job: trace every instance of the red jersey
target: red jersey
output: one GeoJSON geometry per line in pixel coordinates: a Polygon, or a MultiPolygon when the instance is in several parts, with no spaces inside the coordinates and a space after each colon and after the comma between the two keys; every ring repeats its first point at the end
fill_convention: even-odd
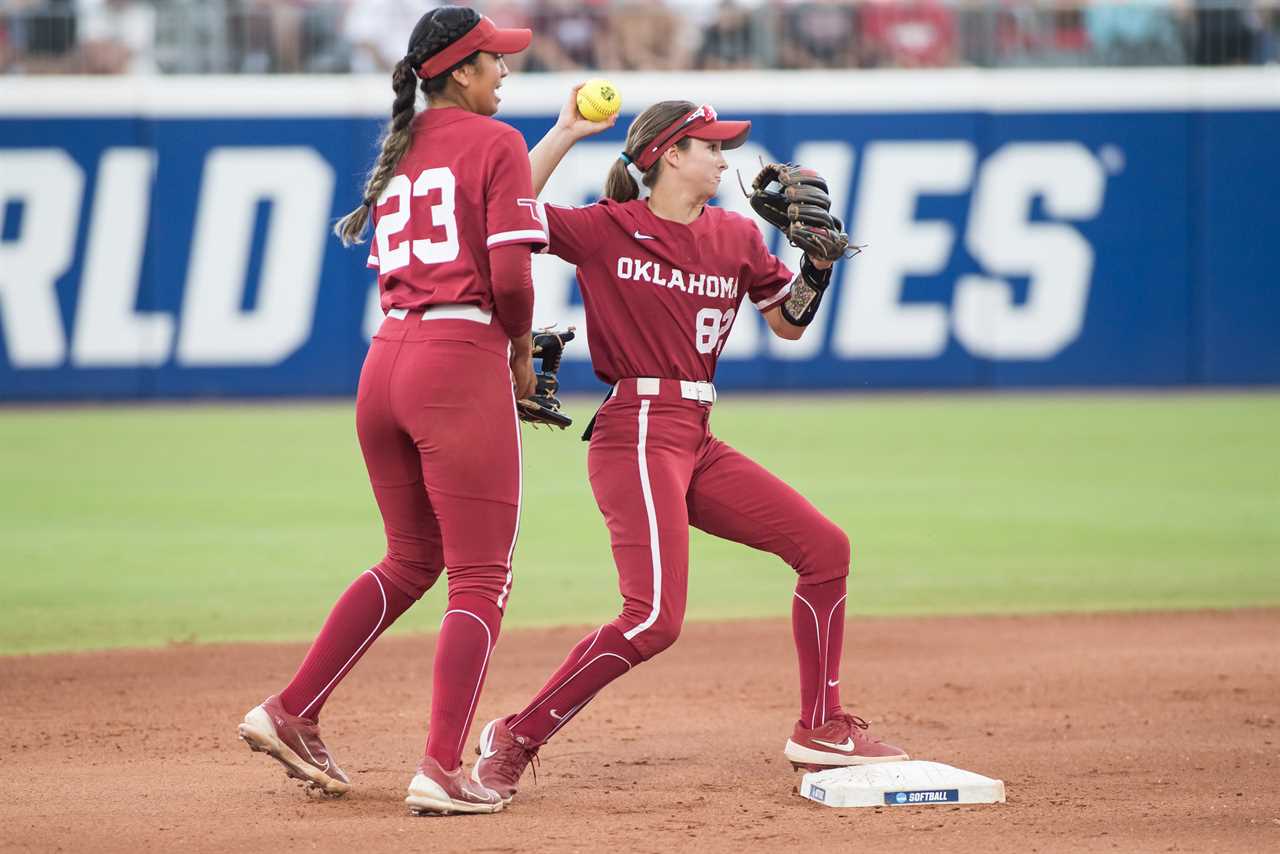
{"type": "Polygon", "coordinates": [[[517,243],[546,244],[545,230],[536,213],[528,151],[521,133],[503,122],[458,108],[434,108],[416,115],[412,143],[376,204],[372,216],[375,228],[367,265],[378,270],[382,309],[416,309],[435,304],[470,303],[490,312],[494,309],[488,250],[496,246],[517,243]]]}
{"type": "Polygon", "coordinates": [[[704,381],[713,381],[717,359],[745,297],[762,313],[780,302],[790,291],[792,272],[766,248],[759,228],[746,217],[708,204],[699,218],[687,225],[658,218],[643,199],[620,203],[608,199],[579,208],[546,204],[539,207],[548,227],[548,251],[575,265],[586,314],[592,365],[597,377],[611,384],[624,377],[652,377],[704,381]]]}

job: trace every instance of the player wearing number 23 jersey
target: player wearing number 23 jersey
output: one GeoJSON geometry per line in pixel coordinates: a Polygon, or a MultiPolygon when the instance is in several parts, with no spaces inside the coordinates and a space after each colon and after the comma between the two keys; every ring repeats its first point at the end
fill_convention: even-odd
{"type": "Polygon", "coordinates": [[[367,265],[377,270],[383,310],[417,310],[433,304],[472,304],[485,313],[495,310],[489,254],[496,247],[525,244],[544,245],[546,232],[536,215],[531,190],[527,147],[521,134],[506,123],[456,107],[425,110],[414,119],[414,135],[430,142],[408,150],[374,206],[375,229],[367,265]],[[431,276],[421,275],[429,267],[431,276]]]}
{"type": "MultiPolygon", "coordinates": [[[[711,107],[670,100],[645,109],[629,128],[626,148],[610,171],[603,200],[590,206],[539,208],[548,232],[547,250],[575,264],[583,296],[592,362],[596,375],[613,387],[589,429],[588,472],[590,485],[609,532],[623,605],[620,615],[583,638],[524,709],[485,725],[473,778],[507,799],[515,795],[521,774],[541,745],[574,718],[607,684],[675,643],[683,623],[689,576],[689,527],[778,555],[798,576],[792,603],[793,636],[800,672],[800,712],[784,754],[797,766],[826,767],[905,759],[906,752],[868,736],[866,722],[842,709],[839,687],[850,542],[844,532],[785,482],[714,436],[710,428],[716,360],[740,311],[760,310],[774,334],[791,340],[800,337],[812,317],[813,297],[803,313],[792,310],[828,262],[805,258],[798,278],[768,251],[754,222],[709,204],[727,167],[722,151],[742,145],[750,124],[720,120],[711,107]]],[[[572,96],[555,126],[530,153],[534,189],[540,189],[573,141],[593,131],[575,117],[572,96]]],[[[726,709],[724,736],[732,747],[732,712],[726,709]]]]}
{"type": "Polygon", "coordinates": [[[377,271],[384,319],[365,358],[356,397],[356,430],[388,542],[384,558],[357,578],[336,604],[290,684],[246,715],[240,737],[285,765],[288,773],[329,794],[342,794],[350,783],[319,738],[317,718],[332,692],[383,631],[435,584],[447,566],[448,598],[436,645],[426,746],[405,800],[412,812],[437,814],[497,812],[503,801],[464,774],[461,758],[510,592],[521,497],[521,449],[515,399],[533,393],[530,252],[546,244],[545,229],[535,215],[528,150],[518,132],[493,118],[506,68],[501,54],[525,49],[532,38],[529,30],[503,30],[471,9],[447,6],[425,13],[410,36],[407,54],[393,70],[394,112],[360,205],[335,228],[346,244],[359,242],[370,218],[375,228],[368,264],[377,271]],[[428,109],[416,112],[418,94],[426,94],[428,109]]]}

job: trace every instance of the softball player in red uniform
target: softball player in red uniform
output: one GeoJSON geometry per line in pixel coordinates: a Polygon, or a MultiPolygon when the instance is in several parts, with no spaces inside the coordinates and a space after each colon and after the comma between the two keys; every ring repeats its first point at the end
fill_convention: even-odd
{"type": "MultiPolygon", "coordinates": [[[[587,635],[523,710],[485,725],[472,778],[510,800],[525,767],[540,748],[608,683],[670,646],[678,637],[685,611],[690,527],[779,555],[799,574],[791,615],[800,673],[800,714],[784,753],[795,765],[834,766],[907,759],[905,752],[868,735],[865,721],[842,710],[838,689],[850,544],[844,532],[783,481],[715,437],[709,427],[716,360],[744,300],[763,313],[772,331],[783,338],[798,339],[814,313],[810,282],[822,278],[830,265],[806,259],[798,278],[767,250],[757,226],[749,219],[708,204],[727,166],[721,151],[744,143],[751,123],[720,120],[710,106],[668,100],[644,110],[630,126],[624,152],[607,177],[604,200],[584,207],[539,207],[548,231],[549,251],[576,265],[584,302],[594,372],[614,390],[596,415],[588,453],[589,482],[609,530],[624,605],[620,616],[587,635]],[[808,294],[805,311],[788,311],[793,287],[808,294]],[[652,193],[642,200],[636,175],[652,193]]],[[[572,98],[554,129],[531,151],[534,188],[539,191],[564,154],[588,130],[574,124],[572,98]]]]}
{"type": "Polygon", "coordinates": [[[499,796],[466,778],[460,760],[510,590],[521,494],[521,450],[515,400],[532,394],[530,251],[546,243],[545,227],[535,213],[527,147],[518,131],[489,117],[498,111],[498,90],[507,71],[502,55],[527,48],[531,31],[501,29],[469,8],[442,7],[423,15],[412,33],[407,54],[393,70],[394,110],[382,150],[367,182],[364,204],[339,222],[335,230],[346,244],[359,241],[369,218],[375,226],[369,265],[377,270],[385,319],[373,340],[360,377],[355,411],[358,436],[388,540],[386,555],[343,593],[289,686],[248,713],[238,731],[251,747],[280,761],[291,775],[328,794],[343,794],[350,782],[319,737],[316,720],[330,693],[383,631],[430,588],[448,566],[448,602],[436,646],[428,739],[406,802],[418,813],[495,812],[504,805],[499,796]],[[414,112],[418,88],[427,96],[428,110],[414,112]]]}

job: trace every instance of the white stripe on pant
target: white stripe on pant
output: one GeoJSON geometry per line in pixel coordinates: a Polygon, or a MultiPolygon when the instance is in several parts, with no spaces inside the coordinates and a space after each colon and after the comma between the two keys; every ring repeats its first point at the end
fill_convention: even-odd
{"type": "Polygon", "coordinates": [[[651,613],[642,623],[624,633],[624,638],[629,641],[652,625],[658,618],[660,610],[662,579],[662,568],[658,527],[647,464],[646,447],[650,401],[644,400],[641,404],[638,416],[638,431],[637,454],[639,472],[643,497],[648,523],[653,579],[652,595],[653,599],[651,613]]]}

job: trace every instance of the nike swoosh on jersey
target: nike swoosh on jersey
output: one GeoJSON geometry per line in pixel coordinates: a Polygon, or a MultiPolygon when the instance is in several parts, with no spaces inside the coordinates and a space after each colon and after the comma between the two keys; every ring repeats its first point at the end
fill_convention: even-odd
{"type": "Polygon", "coordinates": [[[855,745],[851,737],[846,739],[843,743],[837,744],[816,739],[811,739],[815,743],[842,752],[851,752],[855,749],[855,745]]]}
{"type": "Polygon", "coordinates": [[[563,715],[558,713],[553,707],[550,711],[550,715],[557,720],[563,720],[563,715]]]}
{"type": "Polygon", "coordinates": [[[834,687],[838,686],[840,680],[828,680],[828,687],[834,687]]]}
{"type": "Polygon", "coordinates": [[[643,234],[637,230],[633,232],[633,237],[639,240],[653,240],[656,239],[652,236],[643,234]]]}

